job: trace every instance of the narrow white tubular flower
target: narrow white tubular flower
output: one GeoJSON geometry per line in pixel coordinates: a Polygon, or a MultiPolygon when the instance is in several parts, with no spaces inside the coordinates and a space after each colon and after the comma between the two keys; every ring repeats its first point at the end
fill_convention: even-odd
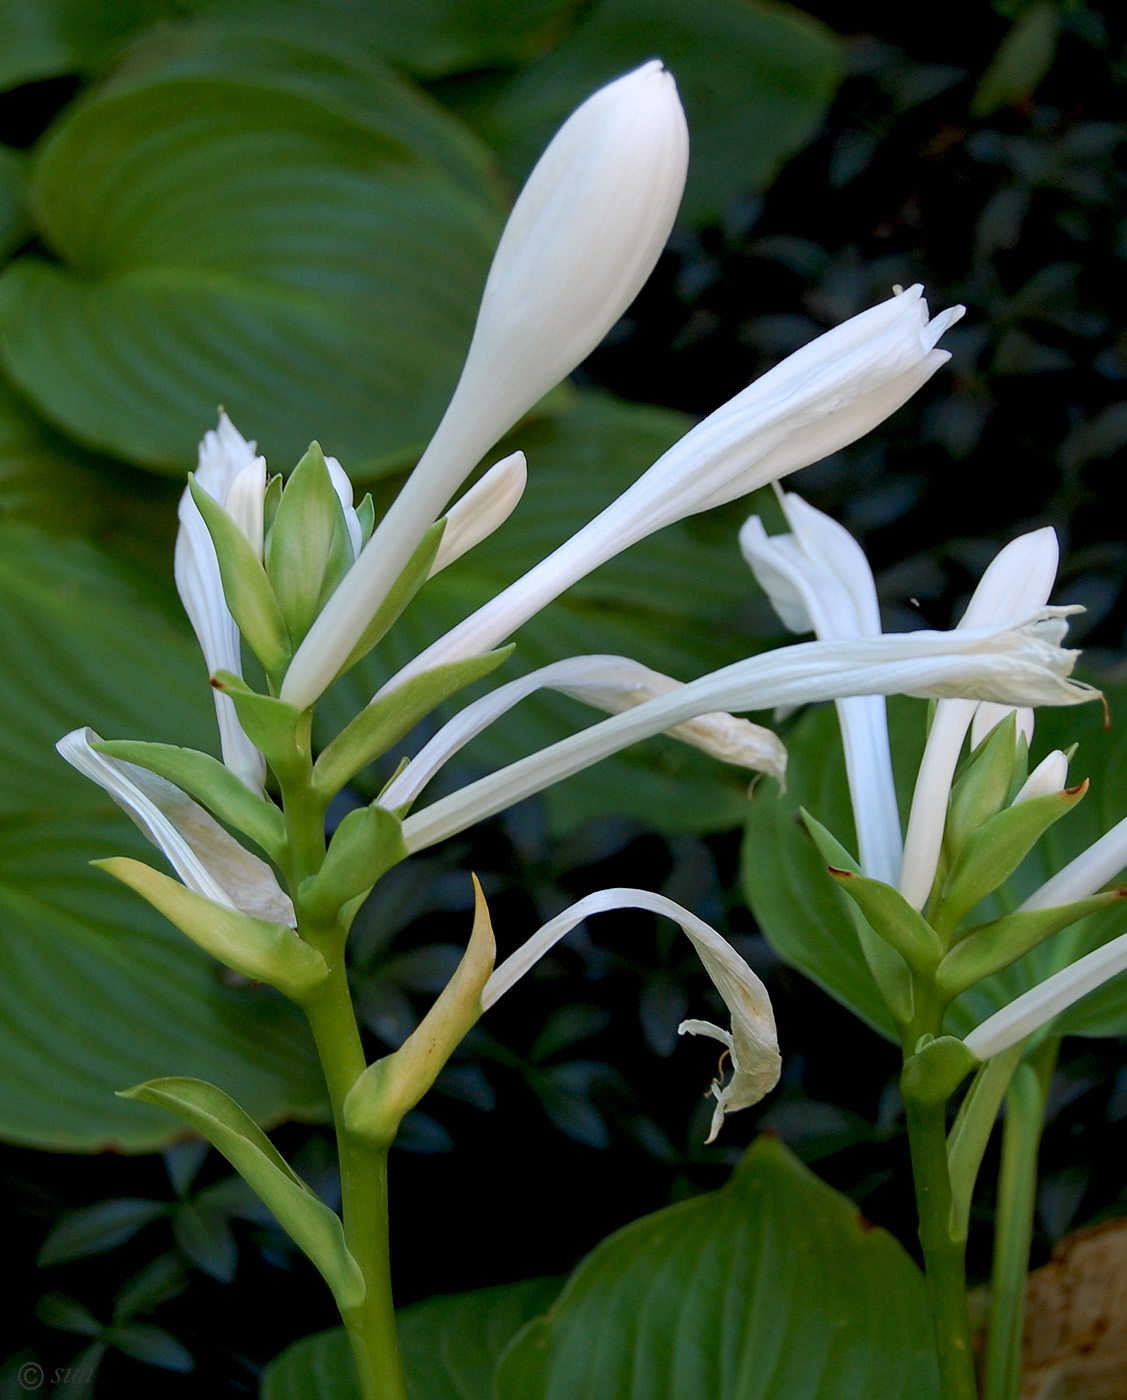
{"type": "Polygon", "coordinates": [[[1073,902],[1090,896],[1114,879],[1127,865],[1127,818],[1124,818],[1042,886],[1020,906],[1021,911],[1044,909],[1073,902]]]}
{"type": "Polygon", "coordinates": [[[266,465],[264,457],[256,457],[236,475],[222,504],[251,544],[257,557],[261,562],[264,552],[264,500],[266,488],[266,465]]]}
{"type": "MultiPolygon", "coordinates": [[[[759,517],[751,516],[740,531],[740,546],[745,558],[784,624],[795,633],[813,631],[820,641],[881,635],[881,627],[875,583],[864,552],[846,529],[792,493],[779,496],[792,533],[768,536],[759,517]]],[[[888,735],[884,696],[856,696],[836,701],[862,869],[868,876],[891,884],[897,880],[903,851],[888,735]]]]}
{"type": "Polygon", "coordinates": [[[1067,782],[1068,770],[1068,761],[1066,756],[1061,750],[1054,750],[1032,771],[1014,798],[1011,805],[1015,806],[1032,798],[1062,792],[1067,782]]]}
{"type": "Polygon", "coordinates": [[[1016,714],[1016,737],[1024,735],[1027,745],[1032,743],[1034,727],[1034,712],[1030,707],[1005,706],[983,701],[976,709],[971,726],[970,746],[973,751],[996,726],[1012,714],[1016,714]]]}
{"type": "MultiPolygon", "coordinates": [[[[202,650],[210,675],[223,668],[241,676],[240,634],[225,600],[216,554],[209,533],[189,490],[183,492],[178,509],[180,524],[175,547],[174,573],[177,589],[202,650]]],[[[221,409],[218,428],[206,434],[200,445],[196,479],[199,486],[221,504],[225,502],[237,477],[256,462],[256,444],[245,440],[221,409]]],[[[229,697],[213,690],[224,764],[255,792],[262,792],[266,761],[243,732],[229,697]]]]}
{"type": "Polygon", "coordinates": [[[269,865],[242,847],[208,812],[174,785],[136,765],[108,757],[91,747],[101,738],[88,727],[69,732],[55,746],[62,757],[105,790],[168,860],[187,888],[215,903],[268,921],[296,926],[293,907],[269,865]]]}
{"type": "MultiPolygon", "coordinates": [[[[508,683],[466,706],[433,736],[380,795],[380,804],[392,810],[415,800],[436,773],[455,753],[526,697],[548,688],[610,713],[619,713],[682,687],[680,682],[623,657],[595,655],[572,658],[546,666],[508,683]]],[[[785,777],[786,749],[773,731],[725,713],[705,714],[670,728],[667,732],[725,762],[771,775],[781,783],[785,777]]]]}
{"type": "Polygon", "coordinates": [[[410,674],[492,648],[581,578],[634,543],[672,523],[737,498],[848,445],[897,410],[950,356],[934,347],[940,335],[964,310],[956,306],[931,321],[918,285],[845,322],[794,353],[692,429],[605,510],[539,564],[423,652],[384,687],[385,693],[410,674]]]}
{"type": "Polygon", "coordinates": [[[347,585],[334,595],[299,648],[284,683],[281,697],[302,709],[312,703],[334,676],[427,529],[477,462],[540,398],[584,360],[632,302],[652,270],[672,228],[683,191],[688,159],[688,130],[672,77],[656,59],[598,90],[571,115],[544,152],[514,205],[491,266],[466,363],[448,409],[419,463],[373,535],[347,585]]]}
{"type": "Polygon", "coordinates": [[[1127,934],[1123,934],[1052,975],[988,1018],[966,1037],[964,1043],[981,1060],[986,1060],[1019,1042],[1085,995],[1127,968],[1127,934]]]}
{"type": "Polygon", "coordinates": [[[527,468],[524,453],[517,451],[497,462],[446,512],[444,531],[428,577],[432,577],[493,533],[510,515],[521,499],[527,482],[527,468]]]}
{"type": "Polygon", "coordinates": [[[586,729],[439,800],[407,818],[402,832],[409,851],[425,848],[630,745],[699,715],[717,710],[737,712],[808,703],[851,695],[902,693],[925,697],[963,696],[1012,703],[1078,704],[1098,696],[1093,688],[1067,679],[1078,654],[1060,649],[1068,609],[1054,607],[1012,627],[899,634],[856,640],[803,643],[742,660],[586,729]]]}
{"type": "MultiPolygon", "coordinates": [[[[922,909],[931,889],[939,858],[951,784],[965,737],[978,707],[968,699],[945,702],[937,706],[919,769],[908,823],[899,882],[900,891],[915,908],[922,909]]],[[[984,573],[956,630],[1003,624],[1025,616],[1046,603],[1054,583],[1060,552],[1055,532],[1047,527],[1016,538],[999,552],[984,573]]]]}
{"type": "Polygon", "coordinates": [[[333,487],[342,505],[351,544],[354,560],[362,550],[362,530],[356,511],[353,506],[354,495],[352,482],[336,457],[326,456],[325,461],[333,487]]]}
{"type": "Polygon", "coordinates": [[[774,1015],[766,988],[738,953],[708,924],[667,897],[639,889],[615,888],[591,894],[557,915],[493,972],[482,995],[483,1010],[489,1008],[568,932],[592,914],[628,908],[646,910],[675,920],[692,942],[708,974],[727,1007],[732,1021],[731,1032],[702,1020],[686,1020],[678,1027],[679,1032],[707,1036],[721,1042],[731,1055],[732,1076],[725,1086],[716,1080],[710,1088],[716,1102],[707,1143],[716,1139],[725,1114],[759,1102],[778,1082],[781,1065],[774,1015]]]}

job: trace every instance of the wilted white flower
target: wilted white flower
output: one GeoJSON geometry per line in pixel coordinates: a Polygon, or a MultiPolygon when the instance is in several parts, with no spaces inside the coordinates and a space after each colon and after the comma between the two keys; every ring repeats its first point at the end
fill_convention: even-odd
{"type": "Polygon", "coordinates": [[[646,910],[673,919],[691,940],[709,976],[728,1009],[732,1022],[730,1031],[703,1020],[687,1019],[678,1026],[679,1032],[706,1036],[722,1043],[730,1054],[732,1074],[725,1085],[717,1079],[710,1088],[716,1103],[707,1142],[715,1140],[725,1115],[758,1102],[778,1083],[781,1061],[773,1012],[766,988],[740,955],[709,925],[667,897],[639,889],[615,888],[591,894],[554,917],[493,972],[482,996],[482,1008],[488,1009],[573,928],[592,914],[630,908],[646,910]]]}

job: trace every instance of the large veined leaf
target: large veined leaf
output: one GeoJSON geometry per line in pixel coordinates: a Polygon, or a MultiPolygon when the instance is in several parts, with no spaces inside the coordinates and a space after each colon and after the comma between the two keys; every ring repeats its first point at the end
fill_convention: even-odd
{"type": "Polygon", "coordinates": [[[355,46],[331,33],[287,39],[254,22],[216,19],[142,41],[107,83],[67,112],[40,149],[30,180],[31,215],[37,232],[58,261],[30,255],[15,260],[0,280],[0,353],[11,377],[47,417],[87,445],[177,476],[193,463],[196,443],[220,402],[281,469],[293,463],[314,435],[360,477],[406,461],[434,427],[460,367],[502,212],[486,152],[462,125],[355,46]]]}
{"type": "Polygon", "coordinates": [[[784,161],[813,138],[843,73],[841,42],[820,22],[786,5],[748,0],[600,0],[583,11],[582,19],[566,40],[540,61],[516,76],[501,98],[476,115],[487,138],[498,147],[509,173],[523,178],[546,140],[566,116],[594,87],[653,57],[660,57],[676,78],[689,120],[693,150],[682,218],[697,224],[715,220],[734,196],[762,189],[772,181],[784,161]]]}
{"type": "MultiPolygon", "coordinates": [[[[786,960],[806,972],[828,992],[891,1039],[896,1039],[885,1009],[873,985],[840,892],[833,888],[817,851],[798,818],[798,808],[805,807],[851,849],[856,849],[835,711],[827,705],[804,716],[787,734],[789,757],[787,794],[763,788],[749,810],[743,850],[743,880],[749,903],[764,933],[786,960]]],[[[1099,706],[1038,711],[1035,756],[1052,748],[1081,743],[1070,772],[1075,780],[1088,776],[1093,785],[1086,799],[1047,833],[999,893],[984,903],[979,915],[984,920],[1010,910],[1124,815],[1124,778],[1127,773],[1127,745],[1117,725],[1105,732],[1099,706]]],[[[1009,968],[978,983],[955,1002],[948,1014],[948,1030],[962,1035],[1032,985],[1125,929],[1127,913],[1114,907],[1059,932],[1009,968]]],[[[1127,1033],[1127,976],[1109,982],[1057,1019],[1055,1032],[1099,1036],[1127,1033]]],[[[907,812],[923,740],[925,705],[904,699],[890,703],[890,727],[902,814],[907,812]]],[[[1109,692],[1112,714],[1122,710],[1127,697],[1109,692]]]]}
{"type": "Polygon", "coordinates": [[[321,1115],[322,1096],[312,1051],[298,1012],[270,990],[229,985],[215,964],[114,880],[88,867],[89,860],[120,853],[160,860],[100,790],[73,771],[53,751],[57,737],[87,722],[107,736],[143,736],[212,747],[214,724],[205,668],[192,642],[143,597],[136,583],[82,542],[52,538],[26,526],[7,524],[0,534],[0,812],[0,1137],[36,1146],[93,1150],[112,1145],[129,1152],[160,1147],[177,1134],[176,1123],[160,1111],[114,1098],[115,1091],[163,1074],[191,1074],[220,1083],[260,1121],[321,1115]]]}
{"type": "Polygon", "coordinates": [[[568,1400],[581,1395],[607,1400],[898,1400],[930,1400],[938,1390],[922,1276],[894,1238],[864,1221],[853,1204],[813,1176],[773,1138],[759,1138],[727,1187],[646,1217],[605,1240],[572,1275],[555,1305],[519,1335],[502,1360],[496,1378],[496,1400],[568,1400]]]}
{"type": "MultiPolygon", "coordinates": [[[[683,415],[621,403],[604,395],[580,394],[565,411],[520,430],[505,447],[523,446],[529,462],[529,486],[516,512],[489,540],[430,582],[373,654],[330,695],[324,715],[333,731],[401,665],[562,542],[647,468],[690,424],[683,415]]],[[[736,515],[673,526],[612,560],[519,630],[515,656],[490,678],[492,684],[576,653],[622,653],[684,681],[739,658],[755,648],[738,619],[753,586],[736,544],[736,515]]],[[[611,810],[669,829],[723,830],[743,820],[748,777],[672,740],[658,739],[548,790],[547,800],[554,825],[562,829],[611,810]]],[[[441,775],[447,783],[495,769],[602,718],[599,713],[558,696],[542,694],[526,700],[466,749],[464,760],[441,775]]]]}
{"type": "MultiPolygon", "coordinates": [[[[535,1279],[456,1295],[435,1297],[402,1309],[397,1316],[401,1352],[410,1400],[493,1400],[493,1375],[498,1358],[521,1327],[547,1307],[559,1291],[559,1279],[535,1279]]],[[[339,1328],[301,1339],[276,1358],[263,1374],[261,1400],[358,1400],[359,1392],[346,1334],[339,1328]]]]}

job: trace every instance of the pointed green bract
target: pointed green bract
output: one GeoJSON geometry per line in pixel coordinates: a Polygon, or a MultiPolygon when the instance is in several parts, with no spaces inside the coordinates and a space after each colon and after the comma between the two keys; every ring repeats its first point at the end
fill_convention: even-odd
{"type": "Polygon", "coordinates": [[[94,863],[136,891],[199,946],[232,969],[253,980],[265,982],[300,1002],[323,982],[329,971],[320,953],[299,938],[293,929],[224,907],[189,890],[178,881],[129,857],[115,857],[94,863]]]}
{"type": "Polygon", "coordinates": [[[944,948],[936,932],[894,887],[847,870],[836,870],[831,868],[829,872],[837,884],[859,907],[870,926],[896,950],[912,970],[925,977],[932,974],[943,956],[944,948]]]}
{"type": "Polygon", "coordinates": [[[291,654],[291,647],[285,622],[266,571],[246,536],[232,518],[196,481],[194,475],[189,474],[189,484],[193,498],[211,535],[219,565],[227,605],[243,636],[268,673],[276,677],[283,672],[291,654]]]}
{"type": "Polygon", "coordinates": [[[445,525],[444,518],[430,527],[396,581],[380,604],[346,660],[339,674],[346,672],[369,652],[390,629],[427,579],[441,540],[445,525]]]}
{"type": "Polygon", "coordinates": [[[320,870],[303,883],[299,892],[299,904],[302,912],[317,924],[335,921],[343,905],[365,894],[387,870],[405,858],[408,853],[402,837],[401,822],[391,811],[374,804],[348,813],[337,827],[320,870]]]}
{"type": "Polygon", "coordinates": [[[203,1080],[171,1077],[152,1080],[122,1092],[120,1096],[158,1105],[178,1115],[216,1147],[251,1186],[324,1277],[342,1311],[360,1306],[366,1293],[362,1275],[345,1242],[342,1223],[287,1164],[255,1122],[224,1092],[203,1080]]]}
{"type": "Polygon", "coordinates": [[[444,701],[468,685],[486,676],[510,656],[514,648],[510,645],[488,653],[434,668],[410,678],[389,694],[373,701],[324,749],[314,767],[314,783],[325,798],[331,798],[362,768],[400,741],[415,725],[444,701]]]}
{"type": "Polygon", "coordinates": [[[282,492],[265,545],[265,567],[294,647],[307,632],[324,602],[345,575],[353,560],[343,508],[335,490],[320,445],[314,441],[291,474],[282,492]]]}
{"type": "MultiPolygon", "coordinates": [[[[906,1024],[913,1016],[914,994],[907,964],[898,951],[872,928],[856,901],[845,899],[845,903],[868,967],[893,1017],[898,1023],[906,1024]]],[[[860,876],[862,872],[859,865],[840,842],[805,809],[800,809],[801,818],[827,866],[860,876]]]]}
{"type": "Polygon", "coordinates": [[[110,757],[135,764],[171,782],[205,806],[219,819],[249,837],[274,860],[280,860],[286,841],[284,818],[273,802],[257,796],[233,773],[212,755],[174,745],[125,740],[99,741],[93,747],[110,757]]]}
{"type": "Polygon", "coordinates": [[[277,698],[256,692],[239,677],[228,671],[218,671],[212,679],[212,684],[232,699],[241,725],[253,744],[260,749],[276,772],[280,772],[293,762],[300,712],[293,706],[277,698]]]}
{"type": "Polygon", "coordinates": [[[1000,1108],[1012,1076],[1026,1048],[1026,1042],[1021,1042],[989,1060],[979,1068],[963,1099],[948,1138],[948,1163],[952,1195],[951,1235],[953,1239],[965,1239],[968,1233],[971,1202],[981,1163],[1000,1108]]]}
{"type": "Polygon", "coordinates": [[[1011,793],[1017,757],[1016,716],[1015,711],[996,726],[981,743],[952,787],[944,836],[948,857],[953,860],[969,835],[1006,805],[1011,793]]]}
{"type": "Polygon", "coordinates": [[[1066,905],[1039,910],[1019,911],[972,930],[946,954],[936,973],[936,987],[945,1000],[952,999],[981,979],[1007,967],[1049,937],[1080,919],[1127,898],[1127,887],[1120,887],[1066,905]]]}
{"type": "Polygon", "coordinates": [[[948,875],[933,919],[942,934],[950,934],[966,914],[1010,876],[1044,833],[1080,801],[1087,789],[1087,782],[1078,787],[1033,798],[1001,811],[968,836],[948,875]]]}

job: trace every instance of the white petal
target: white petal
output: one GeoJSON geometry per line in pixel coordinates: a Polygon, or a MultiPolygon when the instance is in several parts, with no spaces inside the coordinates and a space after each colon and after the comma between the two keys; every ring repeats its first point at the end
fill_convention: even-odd
{"type": "Polygon", "coordinates": [[[264,501],[266,486],[266,465],[264,457],[256,457],[236,475],[222,502],[225,508],[252,546],[258,559],[262,561],[264,546],[264,501]]]}
{"type": "Polygon", "coordinates": [[[1122,872],[1127,865],[1127,818],[1124,818],[1042,886],[1020,906],[1022,911],[1044,909],[1086,898],[1099,890],[1122,872]]]}
{"type": "Polygon", "coordinates": [[[679,1033],[705,1034],[722,1042],[731,1053],[732,1075],[726,1085],[713,1084],[712,1092],[717,1101],[708,1142],[715,1138],[725,1114],[758,1103],[778,1082],[781,1064],[774,1017],[766,987],[734,949],[709,925],[667,897],[639,889],[615,888],[589,895],[555,917],[494,971],[481,998],[484,1010],[490,1007],[554,945],[591,914],[627,908],[643,909],[675,920],[690,939],[732,1017],[731,1033],[704,1021],[686,1020],[679,1027],[679,1033]]]}
{"type": "MultiPolygon", "coordinates": [[[[209,532],[189,490],[184,489],[177,509],[180,523],[175,546],[174,573],[177,589],[201,648],[210,675],[223,668],[241,676],[240,634],[226,604],[217,560],[209,532]]],[[[256,461],[255,443],[245,441],[221,410],[218,429],[207,433],[200,445],[196,482],[222,505],[238,475],[256,461]]],[[[265,760],[243,731],[228,695],[212,690],[225,765],[255,791],[261,793],[265,774],[265,760]]]]}
{"type": "Polygon", "coordinates": [[[1014,798],[1011,805],[1015,806],[1032,798],[1062,792],[1067,784],[1068,770],[1068,761],[1066,756],[1061,750],[1054,750],[1034,769],[1014,798]]]}
{"type": "Polygon", "coordinates": [[[166,857],[187,887],[215,903],[292,927],[296,924],[292,903],[280,887],[270,866],[243,848],[208,812],[174,785],[136,765],[108,757],[91,747],[100,737],[86,727],[67,734],[56,746],[62,757],[104,789],[166,857]]]}
{"type": "Polygon", "coordinates": [[[336,457],[326,456],[325,461],[332,484],[342,506],[351,544],[354,560],[362,550],[362,530],[357,513],[353,506],[354,494],[351,480],[336,457]]]}
{"type": "Polygon", "coordinates": [[[1047,609],[1015,627],[911,633],[837,642],[814,642],[785,647],[741,661],[595,725],[472,784],[406,818],[402,833],[410,851],[429,846],[640,740],[713,709],[734,712],[765,709],[778,704],[804,704],[846,695],[902,693],[926,697],[964,696],[1018,703],[1075,704],[1097,697],[1098,691],[1067,679],[1078,654],[1059,649],[1067,608],[1047,609]]]}
{"type": "Polygon", "coordinates": [[[1015,707],[983,702],[977,708],[972,722],[970,744],[971,750],[976,749],[991,731],[1000,723],[1012,714],[1017,715],[1016,728],[1017,735],[1024,735],[1027,745],[1032,743],[1034,728],[1034,711],[1028,707],[1015,707]]]}
{"type": "Polygon", "coordinates": [[[384,694],[410,674],[492,648],[582,577],[635,542],[673,522],[734,499],[834,451],[861,436],[901,405],[948,357],[930,348],[935,327],[947,321],[928,322],[926,305],[917,286],[831,330],[779,364],[689,432],[602,513],[520,579],[423,652],[384,687],[384,694]]]}
{"type": "Polygon", "coordinates": [[[1020,996],[985,1021],[966,1037],[964,1043],[979,1059],[986,1060],[1021,1041],[1059,1013],[1127,967],[1127,934],[1124,934],[1079,959],[1020,996]]]}
{"type": "MultiPolygon", "coordinates": [[[[626,658],[611,656],[585,656],[554,663],[499,687],[464,708],[434,735],[380,796],[380,804],[392,810],[414,801],[433,776],[455,753],[522,700],[542,689],[550,689],[616,714],[679,688],[681,683],[626,658]]],[[[704,714],[669,729],[669,733],[725,762],[770,774],[781,783],[785,777],[786,750],[774,732],[724,713],[704,714]]]]}
{"type": "MultiPolygon", "coordinates": [[[[921,910],[929,894],[938,864],[951,784],[966,734],[977,708],[960,701],[941,703],[936,710],[917,779],[906,833],[899,885],[900,891],[914,907],[921,910]]],[[[958,626],[960,630],[1002,624],[1024,617],[1046,603],[1054,583],[1060,552],[1054,530],[1048,527],[1022,535],[1007,545],[994,557],[979,583],[958,626]]]]}
{"type": "Polygon", "coordinates": [[[312,703],[337,672],[423,535],[476,463],[537,401],[585,358],[632,302],[654,266],[673,225],[683,189],[688,157],[688,132],[673,80],[656,59],[598,90],[572,114],[542,155],[514,206],[491,267],[465,367],[449,407],[417,467],[372,536],[344,587],[337,590],[301,645],[283,683],[282,698],[303,708],[312,703]]]}
{"type": "Polygon", "coordinates": [[[518,451],[497,462],[447,511],[442,538],[428,577],[432,577],[488,537],[507,519],[521,499],[527,482],[527,469],[524,453],[518,451]]]}

